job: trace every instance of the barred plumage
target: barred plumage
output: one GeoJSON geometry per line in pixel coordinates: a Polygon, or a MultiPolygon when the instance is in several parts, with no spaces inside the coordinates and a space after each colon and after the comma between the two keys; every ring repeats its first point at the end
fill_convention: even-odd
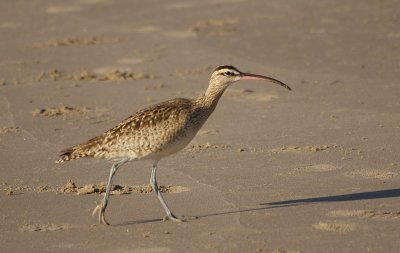
{"type": "Polygon", "coordinates": [[[61,151],[60,159],[56,162],[63,162],[85,157],[92,157],[110,159],[117,161],[112,166],[105,196],[102,202],[95,210],[99,210],[99,222],[107,224],[104,213],[108,202],[108,198],[112,182],[112,177],[120,166],[129,161],[143,159],[150,159],[154,160],[151,179],[151,184],[167,214],[168,218],[175,221],[181,221],[170,211],[158,189],[156,178],[157,163],[162,158],[172,154],[184,148],[193,138],[214,110],[220,98],[228,86],[232,83],[242,79],[267,80],[278,84],[290,90],[289,86],[273,78],[241,72],[234,67],[230,66],[220,66],[214,70],[208,88],[205,93],[194,99],[177,98],[160,103],[143,110],[139,111],[126,119],[113,128],[83,143],[61,151]]]}

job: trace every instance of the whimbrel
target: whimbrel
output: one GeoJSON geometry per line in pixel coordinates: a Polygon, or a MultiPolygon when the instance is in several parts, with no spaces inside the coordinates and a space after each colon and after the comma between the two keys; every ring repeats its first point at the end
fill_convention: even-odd
{"type": "Polygon", "coordinates": [[[208,88],[205,93],[196,98],[190,99],[178,98],[159,103],[137,112],[106,132],[83,143],[62,151],[61,158],[56,162],[63,162],[84,157],[104,158],[114,160],[109,177],[105,195],[100,204],[94,209],[93,214],[99,211],[99,223],[109,225],[105,217],[105,213],[112,184],[113,176],[122,165],[130,161],[149,159],[153,161],[150,183],[167,215],[164,219],[168,219],[179,222],[184,221],[171,212],[158,188],[156,176],[158,162],[162,158],[177,152],[187,146],[214,110],[221,96],[229,85],[240,80],[266,80],[280,85],[291,91],[291,88],[282,82],[270,77],[241,72],[233,66],[219,66],[212,73],[208,88]]]}

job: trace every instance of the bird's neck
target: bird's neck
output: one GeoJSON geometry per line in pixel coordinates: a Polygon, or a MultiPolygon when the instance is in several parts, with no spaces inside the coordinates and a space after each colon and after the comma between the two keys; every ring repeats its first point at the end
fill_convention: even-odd
{"type": "Polygon", "coordinates": [[[219,85],[212,81],[211,79],[209,86],[204,94],[199,97],[198,100],[203,106],[211,110],[211,112],[214,110],[220,98],[223,94],[227,87],[228,86],[219,85]]]}

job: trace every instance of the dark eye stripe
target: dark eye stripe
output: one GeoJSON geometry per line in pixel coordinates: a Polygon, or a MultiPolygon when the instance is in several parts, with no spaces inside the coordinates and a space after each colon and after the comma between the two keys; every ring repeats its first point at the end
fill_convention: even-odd
{"type": "Polygon", "coordinates": [[[232,72],[223,72],[222,74],[225,76],[231,76],[235,74],[232,72]]]}

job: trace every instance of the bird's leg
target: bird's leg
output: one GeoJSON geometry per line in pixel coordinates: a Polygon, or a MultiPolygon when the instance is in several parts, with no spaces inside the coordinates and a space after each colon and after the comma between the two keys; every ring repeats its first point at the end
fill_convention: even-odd
{"type": "Polygon", "coordinates": [[[157,165],[158,161],[155,161],[153,165],[151,175],[150,184],[152,187],[162,205],[167,215],[164,219],[165,220],[169,220],[167,219],[177,222],[181,222],[185,220],[181,219],[180,219],[175,216],[171,211],[165,202],[163,197],[160,191],[159,191],[157,182],[156,177],[157,165]]]}
{"type": "Polygon", "coordinates": [[[99,212],[99,223],[102,224],[110,225],[105,218],[105,212],[108,202],[108,198],[111,190],[112,184],[112,179],[119,167],[121,166],[129,160],[127,159],[123,159],[114,163],[111,168],[106,191],[104,198],[98,206],[97,205],[93,212],[93,216],[98,210],[99,212]]]}

